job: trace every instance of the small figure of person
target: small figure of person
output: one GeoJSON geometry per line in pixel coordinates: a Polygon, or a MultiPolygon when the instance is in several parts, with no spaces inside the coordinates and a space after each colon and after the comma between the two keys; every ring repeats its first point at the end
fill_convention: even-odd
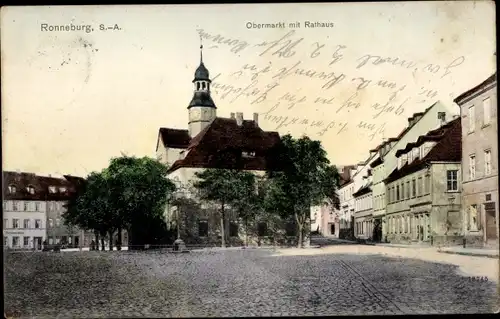
{"type": "Polygon", "coordinates": [[[91,244],[90,250],[93,251],[95,250],[95,241],[93,240],[92,239],[91,244]]]}

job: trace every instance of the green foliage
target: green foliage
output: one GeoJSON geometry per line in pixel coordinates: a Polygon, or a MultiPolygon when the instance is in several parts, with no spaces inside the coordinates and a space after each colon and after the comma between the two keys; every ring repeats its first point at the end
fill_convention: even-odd
{"type": "Polygon", "coordinates": [[[281,164],[281,171],[271,171],[267,173],[269,180],[266,186],[265,208],[285,218],[294,216],[299,228],[299,234],[305,227],[310,214],[310,206],[319,205],[327,201],[331,204],[337,205],[338,201],[336,193],[340,178],[337,169],[331,165],[320,142],[312,140],[305,136],[295,140],[289,135],[284,135],[282,139],[282,144],[277,155],[281,164]]]}
{"type": "Polygon", "coordinates": [[[68,202],[68,209],[64,216],[67,224],[76,225],[87,230],[93,230],[103,234],[120,229],[128,229],[140,233],[147,233],[159,223],[163,222],[164,207],[169,196],[175,189],[175,184],[167,178],[167,167],[156,161],[147,157],[139,158],[125,156],[118,158],[113,158],[108,167],[100,172],[93,172],[88,176],[84,187],[80,188],[76,197],[68,202]]]}

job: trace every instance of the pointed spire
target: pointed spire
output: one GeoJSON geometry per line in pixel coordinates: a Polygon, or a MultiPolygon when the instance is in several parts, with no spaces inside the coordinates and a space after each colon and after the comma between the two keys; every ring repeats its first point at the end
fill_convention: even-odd
{"type": "Polygon", "coordinates": [[[200,34],[200,64],[203,64],[203,51],[202,53],[203,48],[202,37],[200,34]]]}

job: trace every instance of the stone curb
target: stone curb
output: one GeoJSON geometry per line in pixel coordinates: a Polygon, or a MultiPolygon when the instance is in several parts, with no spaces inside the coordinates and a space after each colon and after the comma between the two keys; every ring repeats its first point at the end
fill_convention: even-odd
{"type": "Polygon", "coordinates": [[[499,255],[486,254],[474,253],[468,252],[464,252],[448,251],[438,250],[439,253],[443,253],[459,255],[470,256],[479,257],[483,257],[497,259],[499,258],[499,255]]]}

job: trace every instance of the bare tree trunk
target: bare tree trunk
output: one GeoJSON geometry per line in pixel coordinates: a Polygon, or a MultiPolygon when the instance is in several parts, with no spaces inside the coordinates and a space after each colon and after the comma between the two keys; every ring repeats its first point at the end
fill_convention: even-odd
{"type": "Polygon", "coordinates": [[[295,213],[296,223],[297,221],[298,233],[298,241],[297,246],[298,248],[302,248],[303,234],[303,226],[302,222],[297,213],[295,213]]]}
{"type": "Polygon", "coordinates": [[[105,240],[104,235],[101,235],[101,250],[104,251],[105,251],[105,240]]]}
{"type": "Polygon", "coordinates": [[[222,203],[221,210],[221,238],[222,242],[221,246],[224,248],[226,247],[225,234],[225,216],[224,203],[222,203]]]}
{"type": "Polygon", "coordinates": [[[121,250],[122,242],[122,228],[120,227],[118,227],[118,233],[117,246],[117,250],[121,250]]]}
{"type": "Polygon", "coordinates": [[[244,219],[245,229],[245,247],[249,246],[248,245],[248,222],[247,218],[244,219]]]}
{"type": "Polygon", "coordinates": [[[98,232],[95,232],[95,250],[97,250],[98,252],[99,248],[99,236],[98,232]]]}
{"type": "Polygon", "coordinates": [[[114,232],[110,230],[109,233],[109,250],[112,251],[113,249],[113,234],[114,232]]]}

